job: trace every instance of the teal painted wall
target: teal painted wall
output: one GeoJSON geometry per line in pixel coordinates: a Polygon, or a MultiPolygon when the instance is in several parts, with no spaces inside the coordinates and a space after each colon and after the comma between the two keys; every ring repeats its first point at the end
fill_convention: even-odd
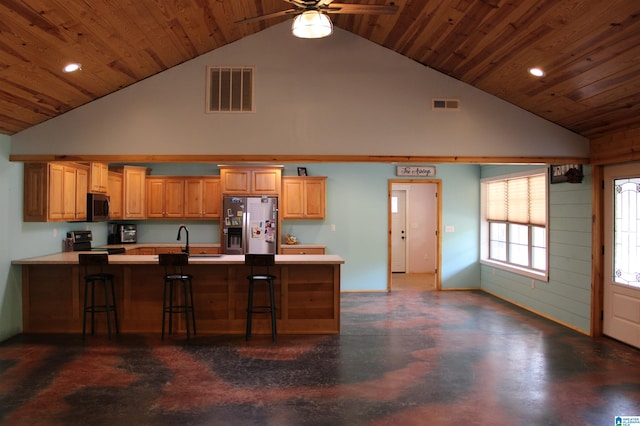
{"type": "MultiPolygon", "coordinates": [[[[298,237],[300,243],[325,243],[329,253],[338,254],[346,260],[342,270],[342,290],[387,290],[388,230],[387,204],[388,200],[388,180],[399,179],[395,175],[395,164],[338,164],[306,164],[308,175],[327,176],[327,215],[325,221],[284,221],[282,234],[290,233],[298,237]],[[335,224],[335,232],[330,231],[330,224],[335,224]]],[[[436,179],[442,180],[442,224],[454,226],[455,232],[442,234],[442,264],[441,275],[443,288],[480,287],[478,258],[479,212],[479,166],[442,164],[436,166],[436,179]]],[[[296,167],[285,166],[284,175],[297,175],[296,167]]]]}
{"type": "MultiPolygon", "coordinates": [[[[549,185],[549,282],[535,280],[532,289],[532,279],[485,265],[481,265],[481,283],[482,289],[587,333],[590,329],[591,277],[591,247],[592,243],[591,220],[592,205],[591,194],[592,179],[590,167],[585,166],[583,170],[585,177],[581,184],[562,183],[549,185]]],[[[522,166],[483,166],[481,172],[483,178],[506,174],[533,168],[522,166]]]]}
{"type": "Polygon", "coordinates": [[[10,262],[16,248],[14,237],[18,236],[20,232],[22,201],[22,164],[12,163],[8,161],[10,149],[10,140],[8,136],[0,135],[0,341],[20,332],[22,328],[22,312],[20,275],[18,269],[11,267],[10,262]]]}

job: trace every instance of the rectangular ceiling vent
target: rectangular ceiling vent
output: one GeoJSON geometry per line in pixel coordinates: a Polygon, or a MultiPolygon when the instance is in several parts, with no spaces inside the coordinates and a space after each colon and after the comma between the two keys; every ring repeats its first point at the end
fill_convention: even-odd
{"type": "Polygon", "coordinates": [[[254,69],[251,67],[207,67],[206,108],[206,112],[212,113],[223,112],[254,112],[253,91],[254,84],[253,79],[254,69]]]}
{"type": "Polygon", "coordinates": [[[460,101],[457,99],[432,99],[432,110],[460,110],[460,101]]]}

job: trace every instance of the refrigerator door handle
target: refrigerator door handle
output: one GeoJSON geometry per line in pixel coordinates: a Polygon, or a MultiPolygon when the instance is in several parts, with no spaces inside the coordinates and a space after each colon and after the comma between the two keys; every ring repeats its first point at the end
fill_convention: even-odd
{"type": "Polygon", "coordinates": [[[248,230],[250,221],[250,213],[246,212],[243,213],[243,217],[242,238],[244,243],[243,248],[243,254],[249,253],[249,248],[250,243],[248,238],[250,234],[249,234],[248,230]]]}

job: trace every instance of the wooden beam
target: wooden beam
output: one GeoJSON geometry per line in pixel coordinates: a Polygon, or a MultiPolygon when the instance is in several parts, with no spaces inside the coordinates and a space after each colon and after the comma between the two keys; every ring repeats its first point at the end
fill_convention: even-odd
{"type": "Polygon", "coordinates": [[[589,159],[581,157],[502,157],[480,156],[442,156],[358,155],[267,155],[263,154],[251,155],[104,155],[83,154],[79,155],[10,155],[10,161],[17,162],[45,162],[56,161],[122,163],[126,164],[145,163],[267,163],[405,163],[443,163],[478,164],[589,164],[589,159]]]}

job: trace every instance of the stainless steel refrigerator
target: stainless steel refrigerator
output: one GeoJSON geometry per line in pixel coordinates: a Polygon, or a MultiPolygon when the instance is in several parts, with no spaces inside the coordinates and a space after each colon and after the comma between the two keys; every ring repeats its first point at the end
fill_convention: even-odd
{"type": "Polygon", "coordinates": [[[223,252],[227,254],[275,254],[277,249],[278,234],[277,230],[278,218],[278,197],[258,196],[249,196],[245,197],[223,197],[222,240],[223,252]]]}

